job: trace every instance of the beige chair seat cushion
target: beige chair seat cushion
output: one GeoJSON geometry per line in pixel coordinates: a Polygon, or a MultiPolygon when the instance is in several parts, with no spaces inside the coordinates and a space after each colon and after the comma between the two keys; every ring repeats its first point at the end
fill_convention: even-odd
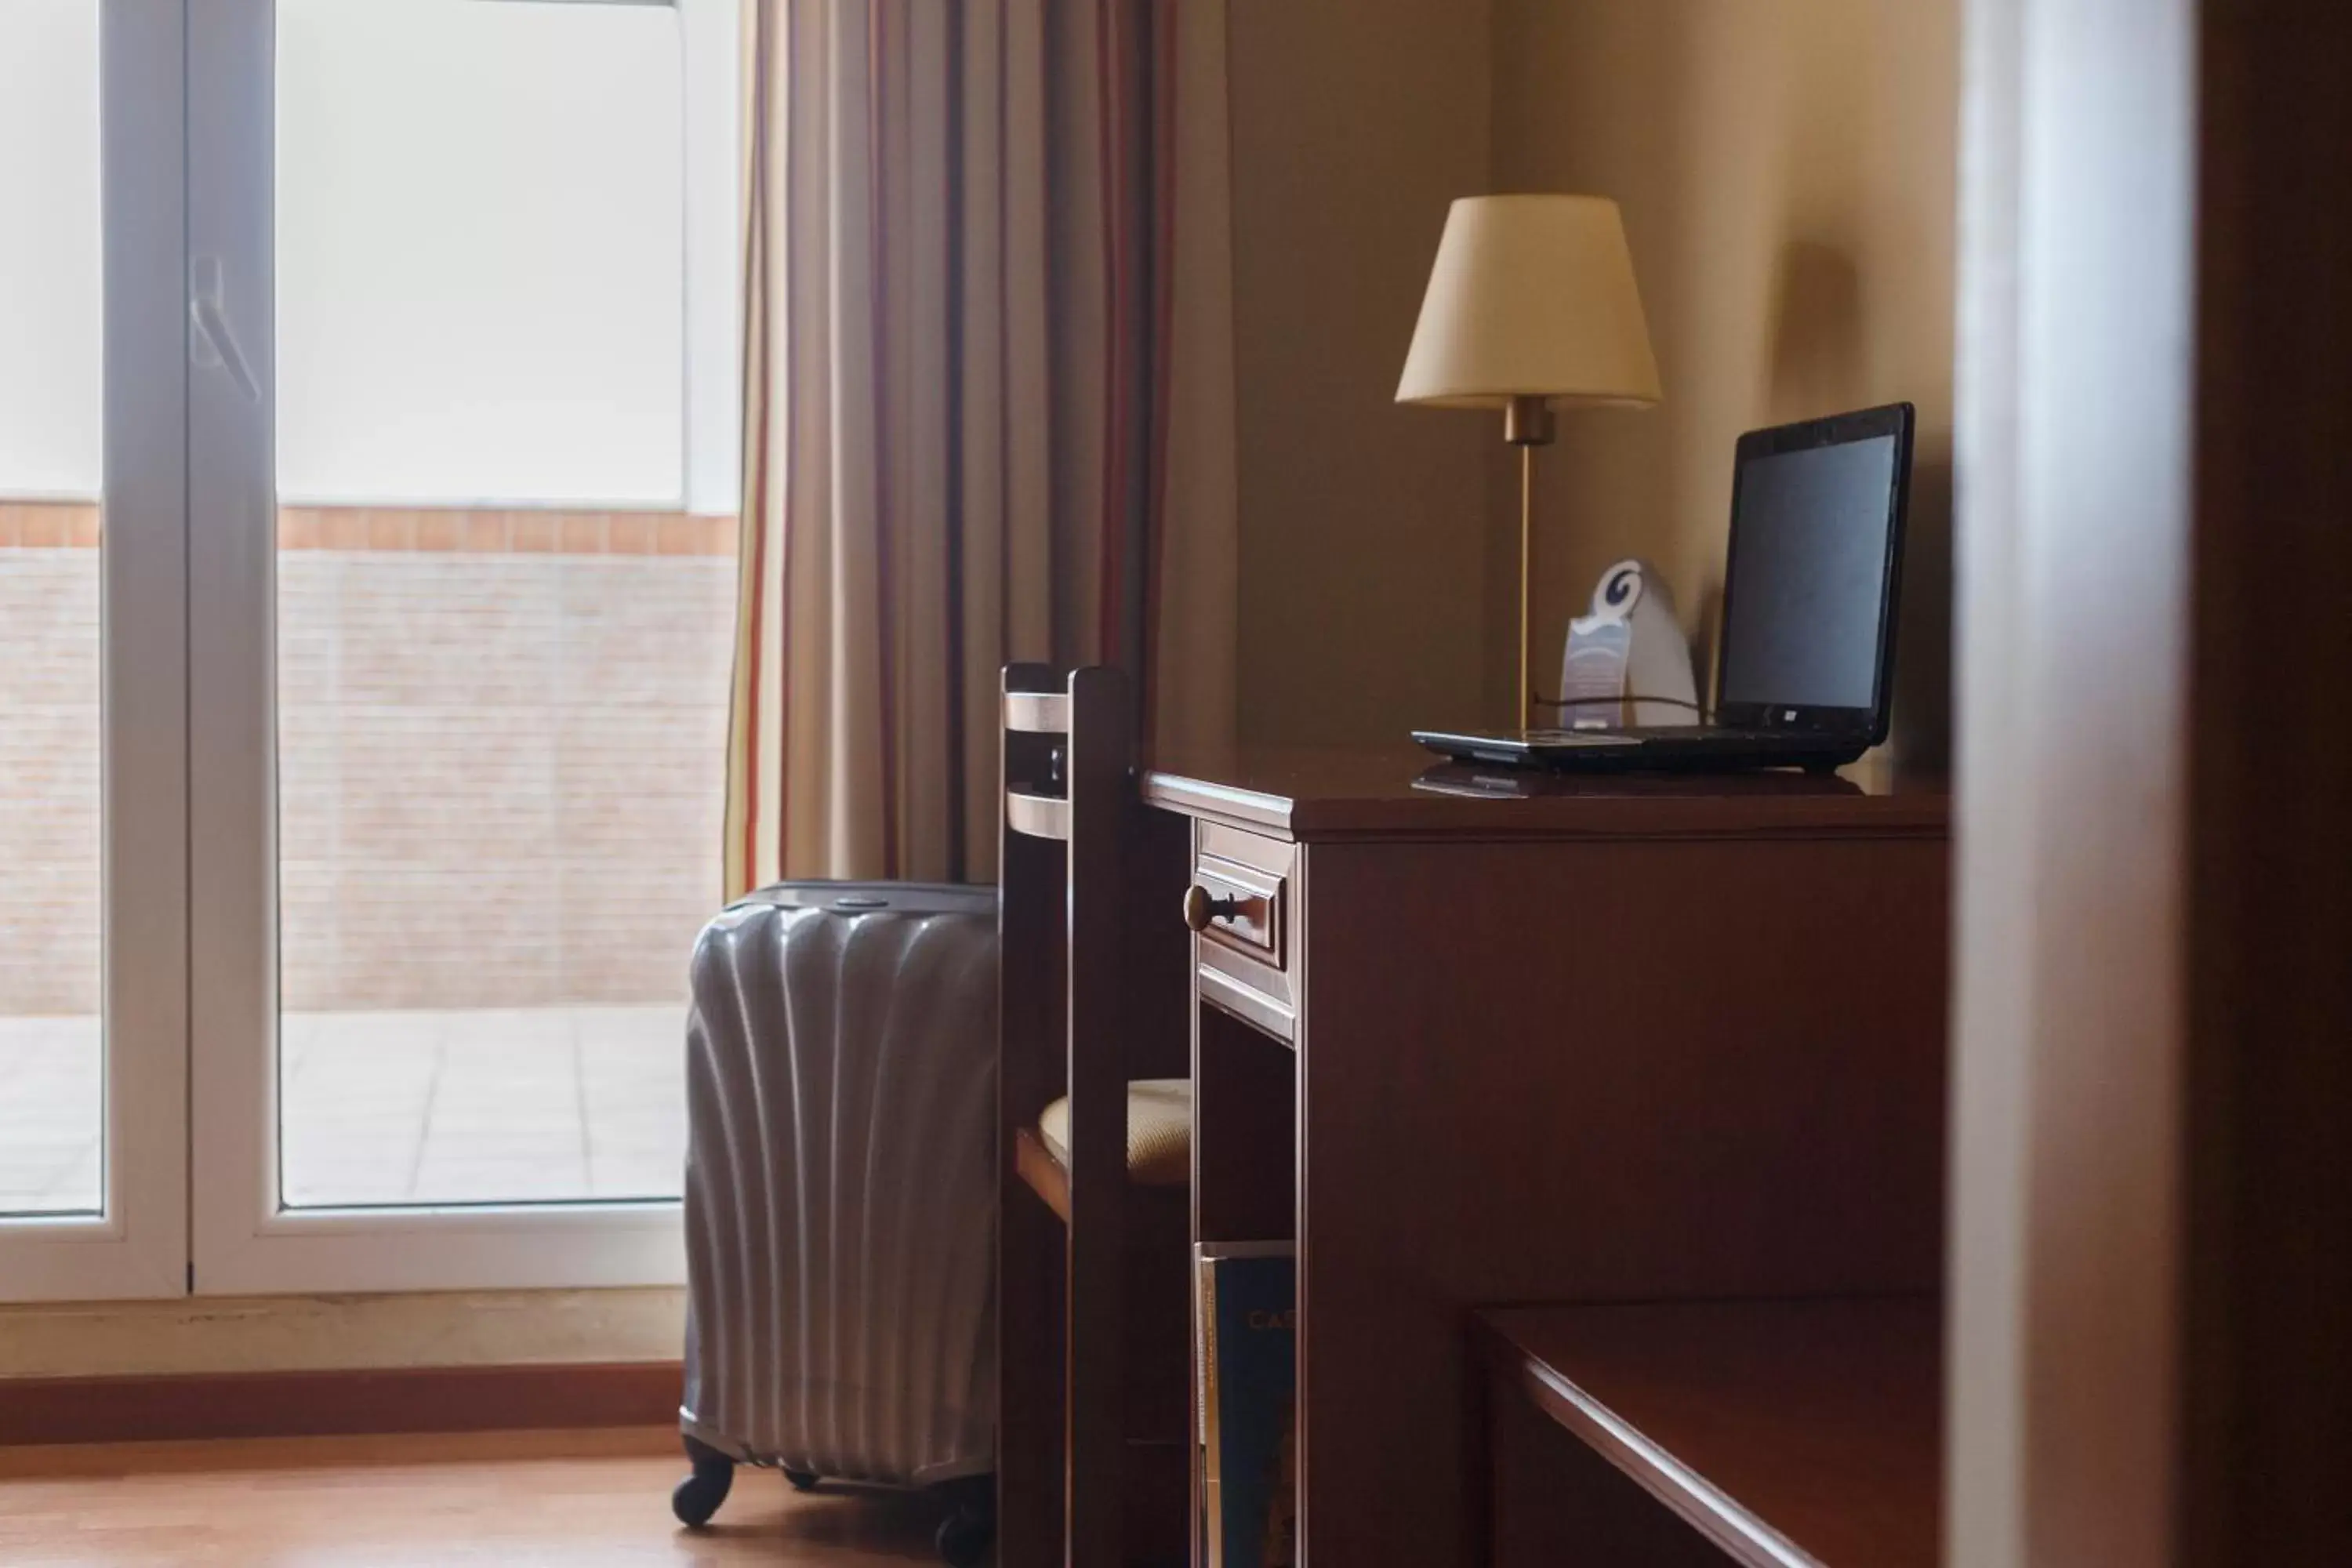
{"type": "MultiPolygon", "coordinates": [[[[1129,1180],[1141,1186],[1181,1186],[1190,1184],[1192,1087],[1190,1079],[1137,1080],[1128,1084],[1127,1165],[1129,1180]]],[[[1047,1106],[1039,1120],[1039,1134],[1053,1156],[1067,1168],[1070,1118],[1069,1100],[1061,1097],[1047,1106]]]]}

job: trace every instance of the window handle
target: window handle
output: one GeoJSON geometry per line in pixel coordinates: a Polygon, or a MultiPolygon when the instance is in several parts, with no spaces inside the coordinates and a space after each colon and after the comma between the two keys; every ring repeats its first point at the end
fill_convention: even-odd
{"type": "Polygon", "coordinates": [[[259,403],[261,392],[239,345],[224,303],[223,269],[219,257],[202,256],[192,258],[189,299],[189,310],[192,328],[191,358],[201,367],[224,369],[248,401],[259,403]]]}

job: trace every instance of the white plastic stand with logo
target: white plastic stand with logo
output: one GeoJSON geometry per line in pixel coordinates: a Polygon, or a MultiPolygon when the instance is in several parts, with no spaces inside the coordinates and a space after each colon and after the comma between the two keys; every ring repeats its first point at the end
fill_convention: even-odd
{"type": "Polygon", "coordinates": [[[1680,628],[1670,588],[1655,569],[1643,561],[1629,558],[1605,570],[1594,590],[1589,614],[1571,620],[1563,656],[1560,694],[1566,700],[1556,721],[1562,729],[1691,725],[1701,720],[1689,647],[1680,628]]]}

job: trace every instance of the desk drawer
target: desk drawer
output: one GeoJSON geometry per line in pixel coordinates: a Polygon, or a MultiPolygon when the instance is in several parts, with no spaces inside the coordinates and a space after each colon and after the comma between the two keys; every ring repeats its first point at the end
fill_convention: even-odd
{"type": "Polygon", "coordinates": [[[1197,927],[1196,955],[1202,998],[1286,1041],[1295,1039],[1297,996],[1293,967],[1297,936],[1296,845],[1210,823],[1197,824],[1191,900],[1200,903],[1206,919],[1197,927]]]}

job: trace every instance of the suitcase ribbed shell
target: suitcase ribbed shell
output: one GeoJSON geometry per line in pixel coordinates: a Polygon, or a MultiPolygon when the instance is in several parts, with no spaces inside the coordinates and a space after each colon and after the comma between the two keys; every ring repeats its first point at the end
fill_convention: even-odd
{"type": "Polygon", "coordinates": [[[734,1457],[827,1477],[921,1486],[992,1468],[997,1379],[993,1316],[996,900],[993,889],[899,883],[793,883],[766,889],[729,909],[706,928],[694,951],[688,1051],[689,1145],[685,1198],[689,1291],[683,1430],[734,1457]]]}

